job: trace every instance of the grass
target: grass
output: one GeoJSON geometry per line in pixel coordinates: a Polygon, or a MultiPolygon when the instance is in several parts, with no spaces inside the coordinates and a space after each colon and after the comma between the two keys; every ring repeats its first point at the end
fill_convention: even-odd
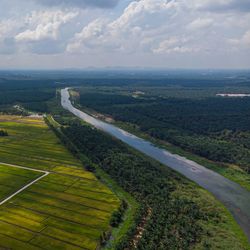
{"type": "MultiPolygon", "coordinates": [[[[6,129],[10,135],[6,138],[0,138],[0,158],[2,162],[19,165],[36,169],[49,171],[51,173],[11,199],[0,207],[0,248],[23,249],[96,249],[99,244],[99,240],[102,233],[110,230],[109,222],[111,215],[120,205],[120,200],[109,188],[100,181],[91,173],[84,170],[81,163],[77,160],[62,146],[57,138],[49,129],[41,118],[35,118],[11,116],[0,116],[0,129],[6,129]]],[[[11,168],[0,165],[0,181],[3,186],[12,185],[13,189],[7,189],[0,194],[4,198],[10,192],[12,192],[34,179],[39,173],[27,170],[11,168]]]]}

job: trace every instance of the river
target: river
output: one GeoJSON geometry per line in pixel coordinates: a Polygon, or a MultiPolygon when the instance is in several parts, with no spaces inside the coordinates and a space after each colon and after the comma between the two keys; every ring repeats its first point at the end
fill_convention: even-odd
{"type": "Polygon", "coordinates": [[[164,149],[158,147],[149,142],[123,130],[113,125],[97,119],[73,107],[69,98],[68,88],[66,88],[61,90],[61,103],[64,109],[68,110],[76,116],[88,123],[108,133],[141,152],[155,159],[166,166],[169,167],[185,176],[210,192],[220,201],[225,205],[232,214],[247,236],[250,242],[250,192],[233,182],[215,172],[181,156],[171,153],[164,149]]]}

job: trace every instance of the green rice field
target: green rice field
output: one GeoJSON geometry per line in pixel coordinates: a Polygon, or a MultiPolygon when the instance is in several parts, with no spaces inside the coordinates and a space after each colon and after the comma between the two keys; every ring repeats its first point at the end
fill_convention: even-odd
{"type": "Polygon", "coordinates": [[[9,196],[17,191],[28,183],[42,175],[42,173],[32,171],[24,169],[17,168],[5,165],[4,165],[0,163],[0,202],[9,196]]]}
{"type": "MultiPolygon", "coordinates": [[[[0,138],[0,162],[49,171],[51,173],[15,196],[7,202],[0,206],[0,249],[84,249],[95,249],[98,247],[101,234],[109,229],[109,221],[112,213],[119,207],[120,201],[116,196],[90,172],[84,170],[82,166],[60,143],[41,118],[24,118],[13,116],[0,116],[0,128],[8,131],[9,136],[0,138]]],[[[0,200],[5,198],[9,195],[28,183],[37,178],[42,173],[10,167],[0,164],[0,181],[1,187],[0,200]]]]}

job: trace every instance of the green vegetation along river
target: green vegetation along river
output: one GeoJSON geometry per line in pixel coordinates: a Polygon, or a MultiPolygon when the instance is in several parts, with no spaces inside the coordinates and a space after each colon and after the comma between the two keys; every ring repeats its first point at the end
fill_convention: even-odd
{"type": "Polygon", "coordinates": [[[61,103],[64,108],[72,113],[86,122],[91,124],[97,128],[102,130],[108,133],[126,143],[132,147],[155,159],[165,165],[177,171],[209,191],[228,208],[238,223],[242,227],[250,242],[250,192],[246,190],[239,185],[212,171],[196,163],[185,158],[171,153],[154,145],[149,142],[112,125],[99,120],[75,108],[71,103],[68,88],[61,90],[61,103]]]}

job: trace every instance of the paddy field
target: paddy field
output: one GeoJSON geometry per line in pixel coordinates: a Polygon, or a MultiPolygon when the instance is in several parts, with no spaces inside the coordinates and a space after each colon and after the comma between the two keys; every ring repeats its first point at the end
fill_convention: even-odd
{"type": "Polygon", "coordinates": [[[45,171],[50,173],[13,197],[0,206],[0,249],[73,249],[95,249],[99,246],[100,236],[109,229],[109,222],[111,215],[119,206],[120,202],[116,195],[90,172],[84,170],[84,166],[69,153],[61,144],[57,138],[44,122],[42,118],[7,116],[1,115],[0,120],[0,129],[8,131],[9,136],[0,137],[0,202],[4,200],[33,181],[42,176],[45,171]],[[6,165],[10,164],[18,167],[6,165]]]}

